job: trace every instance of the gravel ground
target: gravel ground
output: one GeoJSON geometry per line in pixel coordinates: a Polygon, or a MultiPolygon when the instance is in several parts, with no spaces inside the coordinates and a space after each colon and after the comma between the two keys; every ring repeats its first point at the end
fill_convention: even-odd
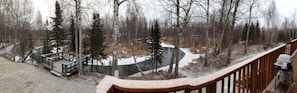
{"type": "Polygon", "coordinates": [[[45,70],[42,68],[34,66],[29,64],[23,63],[15,63],[4,58],[0,57],[0,87],[1,93],[94,93],[96,89],[96,84],[97,86],[98,82],[105,76],[96,74],[91,74],[79,77],[78,76],[66,77],[57,77],[53,75],[51,75],[49,71],[45,70]]]}

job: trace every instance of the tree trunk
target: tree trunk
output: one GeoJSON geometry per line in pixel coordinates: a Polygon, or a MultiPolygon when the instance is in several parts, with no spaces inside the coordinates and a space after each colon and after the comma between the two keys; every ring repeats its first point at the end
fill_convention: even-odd
{"type": "Polygon", "coordinates": [[[219,54],[221,49],[221,46],[225,31],[225,26],[223,24],[224,16],[225,6],[226,0],[223,0],[221,12],[220,22],[220,26],[222,29],[222,31],[220,35],[218,37],[217,42],[216,46],[217,45],[215,49],[215,55],[214,53],[215,56],[219,54]]]}
{"type": "Polygon", "coordinates": [[[176,54],[175,49],[175,47],[172,51],[172,56],[171,57],[170,64],[167,75],[167,78],[170,78],[172,75],[173,65],[175,62],[174,63],[175,58],[174,60],[175,56],[175,52],[176,54]]]}
{"type": "Polygon", "coordinates": [[[117,70],[118,54],[118,42],[119,44],[118,40],[119,30],[118,26],[119,22],[118,15],[119,17],[119,10],[118,12],[119,8],[119,2],[118,0],[114,0],[114,13],[113,28],[114,26],[113,33],[113,37],[114,41],[113,46],[113,57],[112,66],[111,75],[115,76],[115,73],[113,73],[117,70]]]}
{"type": "Polygon", "coordinates": [[[248,54],[247,53],[247,48],[249,40],[249,36],[251,23],[251,14],[253,6],[253,3],[255,2],[250,2],[249,13],[248,23],[248,27],[246,37],[244,49],[244,55],[248,54]]]}
{"type": "Polygon", "coordinates": [[[207,22],[206,37],[205,39],[206,47],[205,55],[204,62],[204,66],[207,66],[208,62],[208,54],[209,48],[208,39],[209,35],[208,37],[209,33],[209,29],[210,27],[209,20],[209,2],[211,1],[207,0],[207,8],[206,12],[207,22]]]}
{"type": "Polygon", "coordinates": [[[94,64],[93,65],[94,59],[93,55],[92,58],[90,59],[92,59],[91,72],[93,72],[93,68],[94,64]]]}
{"type": "Polygon", "coordinates": [[[175,59],[176,61],[175,66],[174,77],[178,77],[178,71],[179,59],[178,61],[179,55],[179,50],[178,52],[179,47],[179,43],[182,29],[181,30],[180,23],[180,7],[179,9],[180,5],[180,1],[178,0],[176,0],[176,14],[177,18],[176,20],[177,22],[176,23],[177,27],[176,25],[177,30],[177,34],[176,41],[175,50],[176,54],[175,59]]]}
{"type": "Polygon", "coordinates": [[[233,14],[232,22],[231,26],[231,30],[229,31],[229,35],[228,50],[228,55],[227,59],[226,64],[230,64],[232,54],[230,53],[233,51],[231,51],[233,40],[233,35],[235,24],[236,19],[236,15],[239,3],[240,0],[236,0],[236,2],[233,14]]]}
{"type": "Polygon", "coordinates": [[[81,28],[81,9],[80,11],[81,0],[76,0],[76,25],[75,23],[76,27],[76,39],[75,37],[76,41],[75,39],[76,43],[76,60],[78,64],[78,71],[80,77],[83,73],[82,65],[81,54],[82,37],[80,36],[82,35],[81,28]]]}
{"type": "Polygon", "coordinates": [[[131,44],[132,54],[133,58],[136,66],[141,73],[141,75],[144,75],[143,71],[142,71],[137,62],[136,59],[134,51],[133,43],[131,44]]]}

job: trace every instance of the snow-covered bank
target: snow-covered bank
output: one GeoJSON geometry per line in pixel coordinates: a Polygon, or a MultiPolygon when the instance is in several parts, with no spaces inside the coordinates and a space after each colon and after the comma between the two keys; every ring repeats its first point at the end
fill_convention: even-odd
{"type": "Polygon", "coordinates": [[[11,45],[5,48],[0,50],[0,54],[6,54],[4,53],[12,54],[12,50],[14,46],[15,45],[11,45]]]}
{"type": "MultiPolygon", "coordinates": [[[[128,58],[118,58],[118,65],[126,65],[135,64],[135,62],[133,56],[132,56],[128,58]]],[[[111,65],[112,61],[112,56],[108,56],[107,58],[100,61],[98,60],[94,60],[94,65],[104,65],[106,66],[111,65]]],[[[138,62],[142,62],[146,60],[150,59],[150,56],[142,55],[144,56],[137,56],[135,57],[136,59],[137,64],[138,62]]],[[[174,48],[174,45],[170,45],[162,43],[161,42],[161,46],[164,47],[174,48]]],[[[92,63],[90,60],[88,64],[91,65],[92,63]]]]}
{"type": "MultiPolygon", "coordinates": [[[[132,57],[128,57],[130,58],[118,58],[118,65],[124,65],[135,64],[134,58],[132,57]]],[[[106,66],[111,65],[112,61],[112,56],[109,56],[105,59],[101,60],[101,62],[97,61],[99,60],[94,60],[94,65],[105,65],[106,66]]],[[[136,57],[136,62],[142,62],[149,59],[151,58],[148,56],[139,56],[141,57],[137,56],[136,57]]],[[[88,64],[91,65],[92,64],[90,60],[88,64]]]]}
{"type": "MultiPolygon", "coordinates": [[[[181,48],[179,49],[185,53],[185,54],[183,58],[179,61],[179,68],[183,67],[187,65],[192,62],[193,62],[193,58],[194,59],[200,58],[200,54],[193,54],[192,51],[191,53],[189,48],[181,48]]],[[[162,43],[162,45],[161,43],[162,47],[169,47],[173,48],[175,46],[173,45],[169,45],[162,43]]],[[[159,72],[161,70],[168,70],[169,66],[165,66],[165,67],[158,68],[159,72]]],[[[133,77],[137,77],[141,76],[141,73],[137,73],[133,75],[130,76],[133,77]]],[[[147,71],[143,72],[146,74],[151,73],[151,70],[147,71]]],[[[173,66],[175,67],[175,63],[173,66]]]]}

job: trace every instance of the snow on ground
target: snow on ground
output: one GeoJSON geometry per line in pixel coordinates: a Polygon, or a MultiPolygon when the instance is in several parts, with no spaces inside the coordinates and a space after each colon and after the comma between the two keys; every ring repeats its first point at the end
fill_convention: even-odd
{"type": "MultiPolygon", "coordinates": [[[[193,54],[192,51],[191,53],[189,48],[181,48],[179,49],[185,53],[185,54],[183,58],[179,61],[179,68],[183,67],[187,65],[192,62],[193,62],[193,58],[194,59],[200,58],[200,54],[193,54]]],[[[169,45],[162,43],[161,42],[161,46],[164,47],[169,47],[173,48],[175,46],[173,45],[169,45]]],[[[158,68],[159,72],[161,70],[168,70],[169,66],[165,66],[165,67],[158,68]]],[[[137,73],[133,75],[130,76],[132,77],[137,77],[141,76],[141,75],[140,71],[139,73],[137,73]]],[[[148,70],[150,71],[145,71],[144,74],[152,73],[150,72],[153,70],[148,70]]],[[[189,73],[183,73],[181,70],[181,73],[187,76],[191,76],[189,75],[191,74],[187,75],[189,73]]],[[[175,63],[173,66],[175,67],[175,63]]]]}
{"type": "MultiPolygon", "coordinates": [[[[130,58],[119,58],[118,61],[118,65],[124,65],[135,64],[134,58],[132,57],[128,57],[130,58]]],[[[94,64],[97,65],[111,65],[112,60],[112,56],[109,56],[105,59],[101,60],[101,62],[97,61],[99,60],[94,60],[94,64]]],[[[151,58],[148,56],[136,56],[136,62],[142,62],[149,59],[151,58]]],[[[90,60],[88,64],[92,65],[91,64],[91,62],[90,60]]]]}
{"type": "Polygon", "coordinates": [[[58,48],[54,47],[51,51],[53,53],[57,53],[57,49],[59,49],[58,52],[63,52],[63,46],[62,46],[58,48]]]}
{"type": "Polygon", "coordinates": [[[84,76],[77,78],[71,78],[73,77],[66,78],[62,78],[52,75],[47,71],[42,68],[36,67],[32,65],[21,63],[15,63],[11,61],[4,58],[0,57],[0,87],[1,93],[94,93],[96,89],[96,86],[103,76],[84,76]]]}
{"type": "Polygon", "coordinates": [[[161,43],[162,48],[163,47],[167,47],[174,48],[174,45],[164,44],[166,43],[161,43]]]}
{"type": "Polygon", "coordinates": [[[5,48],[0,50],[0,54],[6,54],[4,53],[12,54],[12,52],[11,52],[14,46],[15,45],[11,45],[5,48]]]}

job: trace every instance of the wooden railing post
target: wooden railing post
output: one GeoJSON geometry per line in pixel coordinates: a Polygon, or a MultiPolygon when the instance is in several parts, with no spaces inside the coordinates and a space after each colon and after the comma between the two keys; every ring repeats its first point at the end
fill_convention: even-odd
{"type": "Polygon", "coordinates": [[[213,83],[207,86],[206,89],[206,93],[216,93],[216,88],[217,90],[216,83],[217,82],[213,83]]]}
{"type": "Polygon", "coordinates": [[[191,91],[192,90],[188,89],[183,90],[186,92],[184,93],[191,93],[191,91]]]}
{"type": "Polygon", "coordinates": [[[257,60],[253,62],[252,62],[251,66],[252,64],[251,69],[251,82],[252,80],[251,85],[251,93],[257,93],[258,83],[258,74],[257,76],[258,70],[258,60],[257,60]]]}

